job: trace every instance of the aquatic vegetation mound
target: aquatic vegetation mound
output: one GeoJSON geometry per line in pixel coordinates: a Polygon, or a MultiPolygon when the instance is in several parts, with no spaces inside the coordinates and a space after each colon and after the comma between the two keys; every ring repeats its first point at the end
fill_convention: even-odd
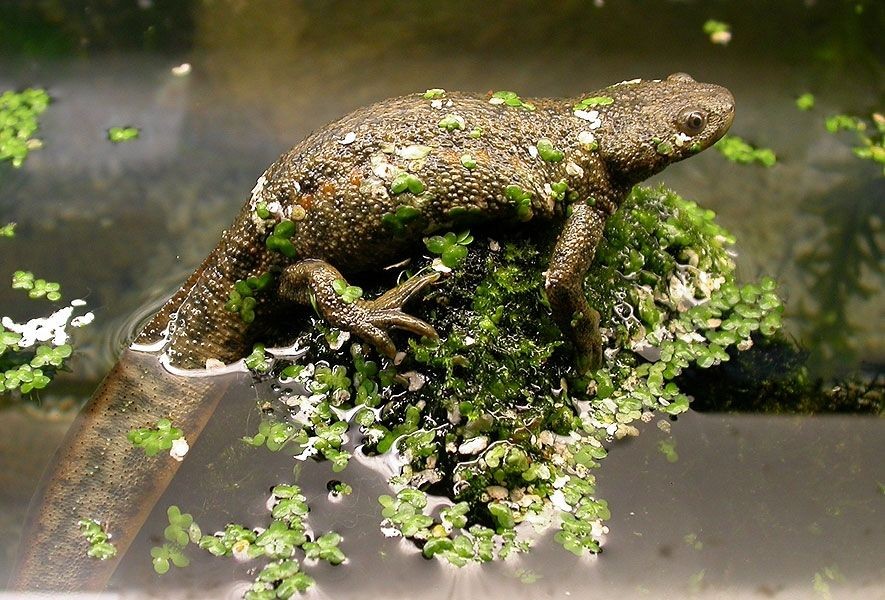
{"type": "MultiPolygon", "coordinates": [[[[585,284],[590,304],[600,310],[606,362],[600,370],[580,373],[572,350],[552,320],[542,284],[552,240],[542,232],[535,236],[458,232],[426,239],[427,252],[414,256],[397,276],[404,279],[432,268],[448,274],[413,306],[416,314],[436,327],[441,340],[397,338],[398,347],[408,349],[391,362],[315,317],[293,347],[301,356],[293,363],[290,352],[268,352],[260,344],[246,360],[262,390],[273,396],[258,431],[243,442],[266,450],[293,452],[297,459],[329,460],[345,482],[348,462],[357,451],[397,465],[390,494],[379,497],[379,528],[387,536],[401,535],[418,545],[426,557],[438,557],[456,565],[484,562],[529,550],[537,531],[556,527],[555,540],[574,555],[599,552],[610,508],[596,493],[594,475],[613,438],[639,434],[633,422],[677,415],[690,407],[675,379],[688,367],[706,368],[729,360],[733,353],[751,347],[755,336],[770,336],[780,327],[782,307],[772,280],[738,286],[728,248],[734,238],[714,221],[714,214],[666,189],[637,188],[610,221],[585,284]]],[[[283,554],[257,550],[249,556],[267,556],[271,570],[293,559],[297,544],[289,544],[283,554]]],[[[284,579],[260,575],[251,594],[269,598],[284,579]]],[[[369,298],[389,287],[389,281],[360,282],[369,298]]],[[[270,526],[286,528],[278,517],[270,526]]]]}

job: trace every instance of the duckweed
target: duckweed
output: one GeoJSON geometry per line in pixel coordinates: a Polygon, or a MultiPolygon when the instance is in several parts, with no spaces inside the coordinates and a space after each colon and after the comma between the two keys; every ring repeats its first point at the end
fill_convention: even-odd
{"type": "Polygon", "coordinates": [[[289,258],[295,258],[297,253],[290,239],[295,235],[296,227],[293,221],[285,219],[275,225],[273,231],[266,240],[266,246],[269,250],[277,252],[289,258]]]}
{"type": "Polygon", "coordinates": [[[346,556],[339,546],[344,538],[336,532],[326,532],[312,541],[308,539],[306,521],[309,511],[306,499],[298,486],[281,484],[273,487],[268,505],[271,511],[269,525],[265,528],[250,529],[240,524],[230,523],[223,530],[211,535],[204,535],[190,514],[182,514],[178,507],[170,506],[167,511],[169,525],[164,533],[168,543],[152,548],[151,555],[155,571],[162,575],[170,570],[170,563],[178,567],[187,567],[190,561],[185,552],[190,541],[215,557],[233,557],[241,560],[270,559],[258,573],[252,586],[244,594],[245,599],[268,598],[287,598],[311,588],[315,581],[300,569],[296,554],[299,549],[303,551],[305,558],[324,560],[336,566],[346,561],[346,556]]]}
{"type": "MultiPolygon", "coordinates": [[[[655,415],[677,415],[690,407],[679,376],[687,369],[705,369],[730,360],[742,349],[778,331],[782,309],[773,279],[739,286],[728,249],[734,238],[714,221],[715,214],[666,190],[637,188],[609,221],[584,287],[589,301],[601,314],[606,358],[603,368],[585,373],[576,367],[573,350],[554,322],[542,291],[550,244],[534,237],[489,239],[451,232],[424,240],[430,257],[417,254],[403,278],[438,261],[458,267],[415,309],[440,332],[439,340],[400,337],[397,344],[409,349],[395,366],[361,343],[329,345],[335,331],[318,319],[299,343],[306,350],[299,362],[263,371],[276,373],[287,389],[277,391],[290,416],[284,422],[263,421],[250,444],[260,447],[274,436],[276,449],[290,443],[298,460],[328,460],[334,471],[346,470],[353,444],[361,444],[368,455],[395,454],[400,468],[389,480],[399,491],[379,497],[381,531],[411,540],[425,556],[458,565],[491,561],[530,550],[522,524],[548,514],[563,550],[579,555],[598,552],[611,512],[605,500],[597,495],[594,474],[614,438],[638,433],[634,422],[655,415]],[[429,503],[425,488],[445,496],[429,503]]],[[[302,524],[307,508],[302,499],[286,500],[292,489],[276,488],[269,529],[251,538],[238,529],[203,538],[200,545],[218,556],[238,551],[272,560],[274,571],[255,582],[254,594],[269,594],[300,573],[293,561],[299,547],[309,557],[339,563],[338,536],[327,533],[307,541],[302,524]]],[[[531,200],[531,195],[515,184],[507,193],[511,201],[531,200]]],[[[550,196],[567,198],[565,182],[550,183],[550,196]]],[[[668,441],[659,447],[668,460],[676,456],[676,446],[668,441]]],[[[380,284],[366,293],[374,296],[388,286],[380,284]]]]}
{"type": "Polygon", "coordinates": [[[11,238],[15,236],[15,229],[17,224],[14,222],[12,222],[0,227],[0,237],[4,237],[11,238]]]}
{"type": "Polygon", "coordinates": [[[556,149],[551,141],[546,138],[542,138],[537,142],[536,147],[539,155],[544,161],[551,162],[560,162],[564,157],[564,153],[560,150],[556,149]]]}
{"type": "Polygon", "coordinates": [[[714,146],[725,158],[733,162],[741,164],[748,164],[757,163],[766,167],[772,167],[777,161],[775,153],[771,149],[765,148],[756,148],[738,136],[727,134],[722,137],[714,146]]]}
{"type": "Polygon", "coordinates": [[[362,297],[363,291],[361,287],[349,285],[344,279],[336,279],[332,285],[334,291],[345,303],[352,304],[362,297]]]}
{"type": "Polygon", "coordinates": [[[41,147],[42,143],[39,139],[32,137],[39,128],[38,117],[47,109],[51,99],[45,90],[36,88],[29,88],[19,92],[6,91],[0,95],[0,161],[10,161],[15,168],[21,167],[30,151],[41,147]]]}
{"type": "Polygon", "coordinates": [[[504,105],[510,107],[519,108],[530,111],[534,111],[535,107],[532,103],[524,102],[514,91],[495,91],[492,95],[489,101],[491,104],[500,105],[504,105]]]}
{"type": "Polygon", "coordinates": [[[271,365],[271,361],[266,354],[264,344],[256,343],[253,347],[251,354],[244,358],[244,364],[249,370],[259,374],[269,372],[271,365]]]}
{"type": "Polygon", "coordinates": [[[117,549],[110,541],[110,536],[99,522],[93,519],[81,519],[78,523],[81,532],[89,543],[88,556],[100,560],[107,560],[114,557],[117,553],[117,549]]]}
{"type": "Polygon", "coordinates": [[[440,88],[433,88],[426,90],[422,97],[429,100],[438,99],[445,97],[445,90],[440,88]]]}
{"type": "Polygon", "coordinates": [[[704,23],[703,28],[704,33],[707,34],[711,42],[722,45],[727,45],[731,39],[731,26],[726,22],[710,19],[704,23]]]}
{"type": "Polygon", "coordinates": [[[108,128],[107,132],[107,139],[114,143],[119,143],[131,141],[138,139],[140,136],[140,129],[132,126],[116,126],[108,128]]]}
{"type": "Polygon", "coordinates": [[[463,117],[455,114],[447,114],[444,118],[440,120],[438,126],[442,129],[449,131],[460,130],[465,128],[465,121],[463,117]]]}
{"type": "Polygon", "coordinates": [[[398,175],[392,182],[390,186],[390,192],[395,195],[408,191],[416,195],[423,193],[426,187],[423,181],[414,174],[403,172],[398,175]]]}
{"type": "Polygon", "coordinates": [[[582,100],[574,105],[573,110],[582,111],[598,106],[604,106],[612,104],[615,100],[613,98],[606,96],[596,96],[582,99],[582,100]]]}
{"type": "Polygon", "coordinates": [[[440,260],[443,265],[451,269],[457,268],[461,266],[467,258],[468,250],[467,246],[471,244],[474,238],[468,230],[457,234],[453,232],[449,232],[442,236],[434,236],[424,239],[424,243],[428,251],[432,253],[440,256],[440,260]]]}
{"type": "Polygon", "coordinates": [[[28,296],[33,299],[44,298],[51,301],[57,301],[61,299],[60,284],[53,282],[49,282],[43,279],[35,279],[34,273],[27,271],[15,271],[12,277],[12,289],[23,289],[28,291],[28,296]]]}
{"type": "Polygon", "coordinates": [[[174,441],[183,437],[183,433],[181,429],[174,427],[169,419],[161,418],[156,423],[155,428],[141,428],[130,430],[127,436],[128,439],[134,446],[142,448],[147,456],[153,456],[162,451],[167,451],[171,449],[174,441]]]}
{"type": "Polygon", "coordinates": [[[798,109],[804,111],[808,111],[814,108],[816,99],[814,95],[806,92],[800,95],[796,98],[795,103],[798,109]]]}
{"type": "Polygon", "coordinates": [[[533,213],[531,205],[532,192],[523,190],[519,185],[510,185],[505,188],[505,197],[515,205],[518,219],[522,221],[528,221],[532,219],[533,213]]]}

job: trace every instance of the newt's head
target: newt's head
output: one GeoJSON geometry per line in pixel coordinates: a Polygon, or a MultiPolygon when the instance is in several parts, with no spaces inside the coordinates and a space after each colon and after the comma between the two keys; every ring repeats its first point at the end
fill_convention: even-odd
{"type": "Polygon", "coordinates": [[[600,152],[613,179],[621,184],[632,185],[658,172],[670,164],[697,153],[713,144],[722,137],[731,125],[734,114],[734,98],[728,90],[720,86],[697,82],[685,73],[676,73],[663,80],[638,80],[617,84],[601,90],[575,106],[575,115],[589,121],[600,152]]]}

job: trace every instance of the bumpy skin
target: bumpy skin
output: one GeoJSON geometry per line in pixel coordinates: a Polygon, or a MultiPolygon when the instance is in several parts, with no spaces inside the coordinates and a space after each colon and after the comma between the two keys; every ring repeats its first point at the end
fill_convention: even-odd
{"type": "MultiPolygon", "coordinates": [[[[330,323],[365,338],[388,356],[396,351],[386,331],[395,326],[422,335],[436,335],[431,326],[401,311],[402,305],[437,276],[417,276],[373,300],[346,301],[332,287],[345,274],[377,269],[408,255],[425,235],[469,225],[486,227],[542,223],[561,228],[544,284],[555,319],[588,367],[600,362],[599,315],[587,303],[581,286],[606,221],[635,183],[716,142],[730,126],[734,109],[732,95],[722,87],[698,82],[678,73],[662,81],[627,81],[574,99],[511,99],[501,103],[491,96],[446,93],[437,99],[418,94],[392,99],[359,110],[310,136],[276,161],[259,180],[246,206],[210,256],[144,328],[136,343],[161,345],[170,365],[187,369],[204,367],[209,358],[231,363],[246,354],[252,343],[275,329],[294,304],[314,303],[330,323]],[[237,282],[271,272],[271,283],[255,293],[254,321],[225,307],[237,282]],[[269,249],[267,240],[280,220],[295,224],[286,252],[269,249]],[[273,214],[264,220],[255,214],[258,204],[266,204],[273,214]],[[411,174],[411,191],[401,189],[405,174],[411,174]],[[596,106],[574,106],[587,98],[597,98],[596,106]]],[[[142,459],[125,439],[130,428],[151,425],[159,416],[171,416],[193,444],[221,392],[203,390],[197,379],[183,378],[179,393],[143,378],[145,356],[128,351],[90,402],[68,436],[33,507],[13,587],[17,589],[101,589],[175,470],[170,458],[142,459]],[[95,518],[107,524],[120,553],[110,561],[85,560],[86,545],[75,525],[78,517],[95,518]]]]}
{"type": "MultiPolygon", "coordinates": [[[[189,292],[170,302],[181,302],[166,351],[173,364],[187,368],[202,367],[207,358],[235,361],[268,324],[267,315],[277,315],[280,302],[306,300],[310,291],[323,315],[331,322],[366,338],[388,355],[393,347],[384,330],[392,326],[427,335],[429,327],[403,314],[385,313],[375,322],[367,304],[341,302],[330,287],[334,267],[348,273],[376,269],[402,258],[426,235],[466,225],[493,227],[530,221],[560,223],[561,230],[547,274],[546,289],[555,319],[588,366],[599,365],[598,313],[587,305],[581,285],[606,221],[634,184],[717,141],[730,126],[735,106],[728,90],[677,73],[662,81],[626,81],[582,97],[567,99],[527,99],[516,107],[482,95],[446,93],[435,99],[418,94],[392,99],[358,110],[310,136],[276,161],[259,180],[246,207],[201,269],[189,292]],[[278,274],[272,287],[257,294],[256,320],[250,325],[223,306],[234,283],[269,271],[278,274]],[[295,226],[292,258],[268,248],[265,242],[275,221],[291,220],[295,226]],[[420,183],[413,190],[398,191],[396,183],[407,173],[420,183]],[[254,211],[261,202],[274,211],[268,220],[259,219],[254,211]],[[520,207],[511,186],[530,196],[530,205],[520,207]],[[575,109],[584,98],[605,98],[596,105],[575,109]],[[313,272],[326,269],[326,276],[305,277],[305,258],[313,272]],[[557,194],[552,186],[565,183],[568,192],[557,194]],[[546,145],[553,148],[552,154],[538,151],[546,145]]],[[[148,329],[139,341],[153,341],[160,330],[148,329]]]]}

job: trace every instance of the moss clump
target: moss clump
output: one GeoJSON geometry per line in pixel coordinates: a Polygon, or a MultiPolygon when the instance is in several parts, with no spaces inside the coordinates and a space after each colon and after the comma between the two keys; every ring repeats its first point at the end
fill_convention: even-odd
{"type": "MultiPolygon", "coordinates": [[[[303,335],[299,345],[307,350],[297,366],[281,360],[270,366],[270,376],[282,377],[277,419],[301,429],[301,434],[286,437],[301,448],[298,458],[330,459],[336,471],[346,468],[349,444],[362,443],[370,454],[396,453],[402,467],[390,481],[401,488],[398,495],[381,497],[382,528],[414,540],[425,553],[458,565],[486,561],[529,549],[518,525],[527,520],[547,522],[559,528],[554,538],[572,553],[600,552],[599,537],[610,514],[606,502],[596,496],[593,474],[613,437],[637,433],[631,422],[660,413],[672,416],[688,409],[689,399],[677,379],[687,367],[707,368],[723,363],[779,328],[782,308],[771,279],[739,287],[727,248],[734,238],[714,222],[714,214],[666,190],[637,188],[610,220],[585,285],[590,303],[601,312],[605,347],[605,367],[593,372],[578,371],[573,350],[555,325],[542,288],[555,228],[532,237],[477,237],[468,245],[460,245],[455,270],[409,309],[438,329],[440,341],[398,337],[399,347],[409,349],[395,366],[316,319],[314,333],[303,335]],[[448,497],[453,505],[435,513],[427,512],[426,492],[448,497]]],[[[362,282],[369,298],[383,292],[392,282],[362,282]]],[[[417,272],[433,266],[433,255],[419,254],[411,262],[417,272]]]]}

